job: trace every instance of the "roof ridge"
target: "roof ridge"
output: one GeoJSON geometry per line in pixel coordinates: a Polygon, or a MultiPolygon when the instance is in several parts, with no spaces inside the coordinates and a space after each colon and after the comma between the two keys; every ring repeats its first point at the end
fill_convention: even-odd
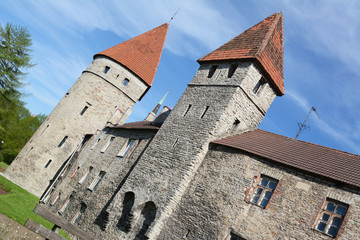
{"type": "MultiPolygon", "coordinates": [[[[258,130],[271,134],[276,135],[281,137],[286,138],[293,141],[300,142],[307,144],[313,145],[319,147],[326,149],[328,149],[336,151],[350,155],[357,156],[355,157],[360,157],[360,155],[359,155],[352,153],[337,149],[329,147],[322,145],[309,142],[301,140],[286,136],[275,133],[274,133],[261,129],[257,128],[259,129],[252,130],[254,131],[258,131],[258,130]]],[[[247,133],[251,131],[246,132],[247,133]]]]}
{"type": "Polygon", "coordinates": [[[269,37],[272,35],[275,28],[278,22],[281,15],[281,12],[278,12],[274,14],[270,16],[270,17],[276,14],[275,19],[272,24],[269,30],[266,34],[266,35],[261,44],[260,47],[257,52],[256,55],[261,55],[258,53],[261,53],[263,51],[269,40],[269,37]]]}

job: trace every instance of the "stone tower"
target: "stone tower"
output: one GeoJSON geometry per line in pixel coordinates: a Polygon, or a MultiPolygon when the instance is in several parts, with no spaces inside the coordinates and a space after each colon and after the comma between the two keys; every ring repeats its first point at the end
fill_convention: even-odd
{"type": "Polygon", "coordinates": [[[110,222],[116,223],[122,211],[130,211],[129,219],[122,219],[130,224],[128,232],[122,232],[112,225],[109,232],[124,239],[134,239],[135,235],[139,230],[140,222],[144,222],[146,234],[149,239],[180,239],[184,236],[178,236],[168,228],[164,228],[167,224],[193,178],[207,151],[210,141],[223,137],[251,130],[256,129],[276,96],[284,95],[283,72],[283,20],[281,12],[270,16],[214,51],[199,59],[200,67],[180,99],[146,150],[138,163],[131,172],[111,205],[110,214],[110,222]],[[133,199],[133,204],[131,208],[126,210],[123,204],[130,195],[133,199]]]}
{"type": "Polygon", "coordinates": [[[78,147],[109,122],[114,124],[123,123],[131,112],[133,105],[144,96],[151,86],[159,63],[169,24],[166,23],[143,34],[94,55],[94,60],[79,78],[24,147],[4,174],[9,179],[37,196],[41,196],[52,181],[58,170],[78,147]]]}

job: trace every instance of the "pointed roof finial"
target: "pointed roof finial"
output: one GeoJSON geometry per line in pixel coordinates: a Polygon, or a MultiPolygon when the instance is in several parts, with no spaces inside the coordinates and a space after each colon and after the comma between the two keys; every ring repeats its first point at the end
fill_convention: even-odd
{"type": "Polygon", "coordinates": [[[283,17],[280,11],[270,16],[231,40],[212,52],[206,55],[198,60],[199,63],[214,61],[249,59],[255,60],[266,75],[271,85],[277,93],[279,95],[284,95],[283,62],[283,17]]]}
{"type": "Polygon", "coordinates": [[[106,56],[116,61],[125,66],[133,72],[138,76],[151,88],[155,75],[161,56],[165,41],[168,29],[169,23],[165,23],[158,27],[119,44],[94,55],[94,58],[101,55],[106,56]]]}
{"type": "Polygon", "coordinates": [[[148,115],[145,119],[146,121],[150,121],[154,120],[157,113],[163,103],[165,99],[169,93],[169,91],[172,89],[169,89],[165,95],[163,97],[158,103],[152,111],[148,115]]]}
{"type": "Polygon", "coordinates": [[[170,24],[170,23],[174,18],[176,14],[181,10],[179,8],[171,18],[168,23],[170,24]]]}

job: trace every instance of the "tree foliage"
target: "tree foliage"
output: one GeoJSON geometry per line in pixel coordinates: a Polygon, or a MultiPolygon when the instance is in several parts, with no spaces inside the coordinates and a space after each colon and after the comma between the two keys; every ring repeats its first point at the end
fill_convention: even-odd
{"type": "Polygon", "coordinates": [[[0,24],[0,86],[2,91],[1,94],[4,95],[4,92],[18,92],[18,90],[22,85],[22,78],[24,75],[23,69],[28,68],[32,66],[30,53],[31,51],[30,47],[32,43],[31,37],[29,33],[26,28],[19,26],[15,26],[9,23],[3,28],[0,24]]]}
{"type": "Polygon", "coordinates": [[[21,100],[22,94],[19,90],[23,84],[22,79],[25,74],[23,70],[32,66],[31,62],[30,49],[32,42],[31,37],[26,28],[7,24],[4,29],[0,24],[0,161],[11,162],[47,116],[41,115],[32,116],[29,111],[24,105],[26,104],[21,100]]]}

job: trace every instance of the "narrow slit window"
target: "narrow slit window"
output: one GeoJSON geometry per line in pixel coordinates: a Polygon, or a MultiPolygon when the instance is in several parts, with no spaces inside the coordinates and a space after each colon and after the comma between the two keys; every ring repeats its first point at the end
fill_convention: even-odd
{"type": "Polygon", "coordinates": [[[87,111],[88,107],[89,106],[85,106],[80,113],[80,115],[82,115],[87,111]]]}
{"type": "Polygon", "coordinates": [[[185,112],[183,116],[186,116],[190,109],[192,105],[190,103],[189,105],[185,112]]]}
{"type": "Polygon", "coordinates": [[[104,74],[107,74],[110,69],[109,65],[108,67],[107,65],[104,70],[104,74]]]}
{"type": "Polygon", "coordinates": [[[238,66],[238,64],[232,64],[229,69],[228,74],[228,78],[231,78],[235,72],[238,66]]]}
{"type": "Polygon", "coordinates": [[[178,142],[178,139],[176,139],[175,142],[174,142],[172,147],[175,148],[178,142]]]}
{"type": "Polygon", "coordinates": [[[124,145],[120,151],[117,156],[121,157],[122,158],[127,156],[131,151],[135,145],[136,144],[136,140],[134,139],[129,139],[129,141],[125,144],[124,145]]]}
{"type": "Polygon", "coordinates": [[[78,183],[81,184],[83,184],[87,178],[90,173],[92,172],[93,168],[94,167],[90,167],[83,175],[79,181],[78,183]]]}
{"type": "Polygon", "coordinates": [[[69,205],[73,197],[71,194],[65,201],[58,211],[58,212],[61,216],[65,211],[66,209],[69,205]]]}
{"type": "Polygon", "coordinates": [[[123,85],[126,86],[128,85],[130,80],[126,78],[123,80],[123,85]]]}
{"type": "Polygon", "coordinates": [[[95,191],[98,186],[104,177],[106,173],[107,172],[101,171],[100,172],[96,179],[94,179],[94,181],[89,185],[88,189],[91,191],[95,191]]]}
{"type": "Polygon", "coordinates": [[[208,75],[208,78],[211,78],[214,74],[216,70],[218,67],[218,65],[212,65],[210,68],[208,75]]]}
{"type": "Polygon", "coordinates": [[[228,240],[245,240],[245,239],[236,234],[232,232],[231,232],[229,237],[228,240]]]}
{"type": "Polygon", "coordinates": [[[58,146],[59,148],[63,146],[63,145],[66,141],[68,137],[69,136],[65,136],[59,144],[58,146]]]}
{"type": "Polygon", "coordinates": [[[32,151],[33,147],[31,147],[26,154],[27,155],[32,151]]]}
{"type": "Polygon", "coordinates": [[[41,133],[40,136],[48,129],[49,125],[47,125],[41,133]]]}
{"type": "Polygon", "coordinates": [[[323,206],[319,215],[318,218],[315,228],[316,230],[321,232],[334,238],[337,234],[340,228],[348,209],[348,205],[334,200],[328,199],[327,199],[323,206]]]}
{"type": "Polygon", "coordinates": [[[111,137],[105,145],[101,151],[103,153],[106,151],[113,141],[114,141],[115,137],[111,137]]]}
{"type": "Polygon", "coordinates": [[[49,160],[48,161],[44,167],[44,168],[48,168],[52,161],[51,159],[49,160]]]}
{"type": "Polygon", "coordinates": [[[266,82],[264,79],[265,78],[261,78],[255,86],[253,90],[253,93],[258,94],[259,94],[261,90],[266,82]]]}
{"type": "Polygon", "coordinates": [[[265,176],[261,176],[260,182],[259,183],[255,189],[255,190],[250,201],[252,203],[263,208],[265,208],[267,205],[277,185],[278,181],[274,179],[265,176]]]}
{"type": "Polygon", "coordinates": [[[202,119],[205,115],[209,108],[209,106],[206,106],[206,107],[202,115],[201,116],[202,119]]]}

